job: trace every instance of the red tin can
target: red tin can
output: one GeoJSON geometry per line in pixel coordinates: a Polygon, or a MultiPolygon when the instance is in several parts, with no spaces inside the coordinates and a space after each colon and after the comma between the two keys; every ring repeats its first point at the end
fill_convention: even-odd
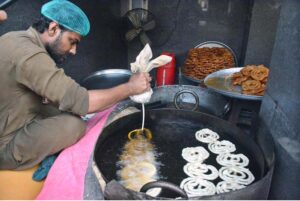
{"type": "Polygon", "coordinates": [[[171,62],[162,66],[158,67],[156,71],[156,86],[173,85],[175,81],[175,75],[176,67],[175,54],[173,53],[165,52],[161,54],[164,55],[171,56],[172,58],[171,62]]]}

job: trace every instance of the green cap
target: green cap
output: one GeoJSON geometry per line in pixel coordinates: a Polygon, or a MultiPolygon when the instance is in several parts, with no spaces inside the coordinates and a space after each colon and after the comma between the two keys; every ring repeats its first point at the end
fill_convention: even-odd
{"type": "Polygon", "coordinates": [[[85,14],[79,7],[72,3],[66,0],[53,0],[43,5],[41,10],[41,14],[49,19],[54,21],[68,29],[81,35],[81,36],[85,36],[89,33],[90,29],[90,23],[86,15],[85,14]]]}

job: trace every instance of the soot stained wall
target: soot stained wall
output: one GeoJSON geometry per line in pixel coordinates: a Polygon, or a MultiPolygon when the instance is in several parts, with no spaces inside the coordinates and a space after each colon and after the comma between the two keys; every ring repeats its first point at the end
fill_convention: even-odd
{"type": "MultiPolygon", "coordinates": [[[[177,63],[177,67],[182,66],[187,54],[188,50],[205,41],[219,41],[224,43],[231,47],[235,52],[240,63],[242,63],[244,58],[243,53],[247,40],[250,16],[252,5],[252,0],[221,0],[209,0],[208,9],[207,11],[203,11],[197,0],[166,0],[162,1],[152,0],[149,3],[149,10],[155,15],[157,26],[152,30],[146,33],[153,42],[152,47],[155,56],[159,55],[164,51],[169,51],[176,54],[177,63]]],[[[136,40],[128,44],[128,57],[129,63],[135,60],[135,57],[142,48],[140,41],[136,40]]]]}
{"type": "Polygon", "coordinates": [[[277,25],[279,17],[281,5],[280,0],[267,0],[269,1],[261,0],[255,0],[251,16],[251,24],[249,32],[249,36],[246,50],[245,55],[245,65],[250,64],[263,64],[269,68],[271,59],[273,47],[275,40],[277,25]]]}
{"type": "Polygon", "coordinates": [[[269,80],[267,86],[267,92],[263,99],[261,107],[260,115],[268,127],[273,137],[275,144],[276,163],[270,195],[270,199],[300,199],[300,194],[299,190],[300,182],[300,128],[299,124],[300,120],[300,83],[299,79],[300,75],[300,13],[300,1],[296,0],[283,0],[279,18],[275,41],[271,59],[269,80]]]}
{"type": "MultiPolygon", "coordinates": [[[[71,0],[85,11],[91,22],[91,30],[88,36],[84,38],[78,47],[76,56],[69,57],[65,64],[61,65],[64,69],[66,73],[78,82],[93,72],[103,69],[112,68],[127,68],[127,50],[125,45],[121,39],[119,24],[120,14],[120,1],[118,0],[111,1],[107,0],[71,0]]],[[[6,9],[9,17],[8,20],[0,24],[0,33],[1,35],[9,31],[23,30],[28,28],[32,23],[35,20],[40,17],[40,9],[42,5],[49,1],[43,0],[20,0],[15,3],[6,9]]]]}
{"type": "Polygon", "coordinates": [[[121,38],[120,25],[120,1],[100,0],[73,0],[73,2],[80,6],[87,14],[91,23],[91,32],[80,44],[78,48],[78,55],[68,61],[65,66],[66,72],[79,80],[98,70],[113,68],[127,68],[127,50],[125,45],[121,38]]]}

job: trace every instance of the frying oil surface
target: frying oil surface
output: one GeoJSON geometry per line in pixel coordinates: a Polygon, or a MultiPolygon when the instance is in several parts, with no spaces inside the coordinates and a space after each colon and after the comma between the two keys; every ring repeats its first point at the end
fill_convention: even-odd
{"type": "MultiPolygon", "coordinates": [[[[140,191],[142,186],[152,181],[155,181],[159,179],[159,175],[158,171],[159,167],[159,163],[157,163],[157,154],[154,146],[151,142],[152,134],[150,130],[144,127],[145,117],[145,108],[143,103],[142,106],[142,128],[131,131],[128,135],[128,140],[124,146],[118,162],[118,169],[117,174],[119,178],[119,182],[126,188],[136,191],[140,191]]],[[[147,191],[146,193],[152,196],[158,196],[161,191],[161,188],[154,188],[147,191]]]]}
{"type": "Polygon", "coordinates": [[[157,156],[154,145],[146,138],[142,135],[136,135],[136,138],[130,140],[124,145],[123,150],[119,158],[117,174],[119,178],[119,182],[125,187],[135,191],[139,191],[143,185],[149,182],[158,180],[159,176],[158,172],[159,164],[156,160],[157,156]]]}

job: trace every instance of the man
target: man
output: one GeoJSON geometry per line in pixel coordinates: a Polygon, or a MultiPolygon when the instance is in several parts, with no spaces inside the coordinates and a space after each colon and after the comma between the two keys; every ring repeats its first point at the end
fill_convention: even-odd
{"type": "Polygon", "coordinates": [[[87,17],[80,8],[68,1],[54,0],[43,5],[41,12],[43,17],[26,31],[11,32],[0,37],[0,144],[0,169],[9,169],[22,170],[33,166],[41,162],[46,156],[56,153],[78,141],[82,136],[85,130],[85,124],[79,116],[103,110],[130,96],[142,93],[150,89],[150,79],[149,74],[143,73],[133,75],[128,82],[107,90],[87,90],[79,86],[76,82],[66,75],[63,70],[56,67],[56,63],[61,63],[68,54],[76,55],[76,48],[82,37],[88,34],[90,25],[87,17]]]}

